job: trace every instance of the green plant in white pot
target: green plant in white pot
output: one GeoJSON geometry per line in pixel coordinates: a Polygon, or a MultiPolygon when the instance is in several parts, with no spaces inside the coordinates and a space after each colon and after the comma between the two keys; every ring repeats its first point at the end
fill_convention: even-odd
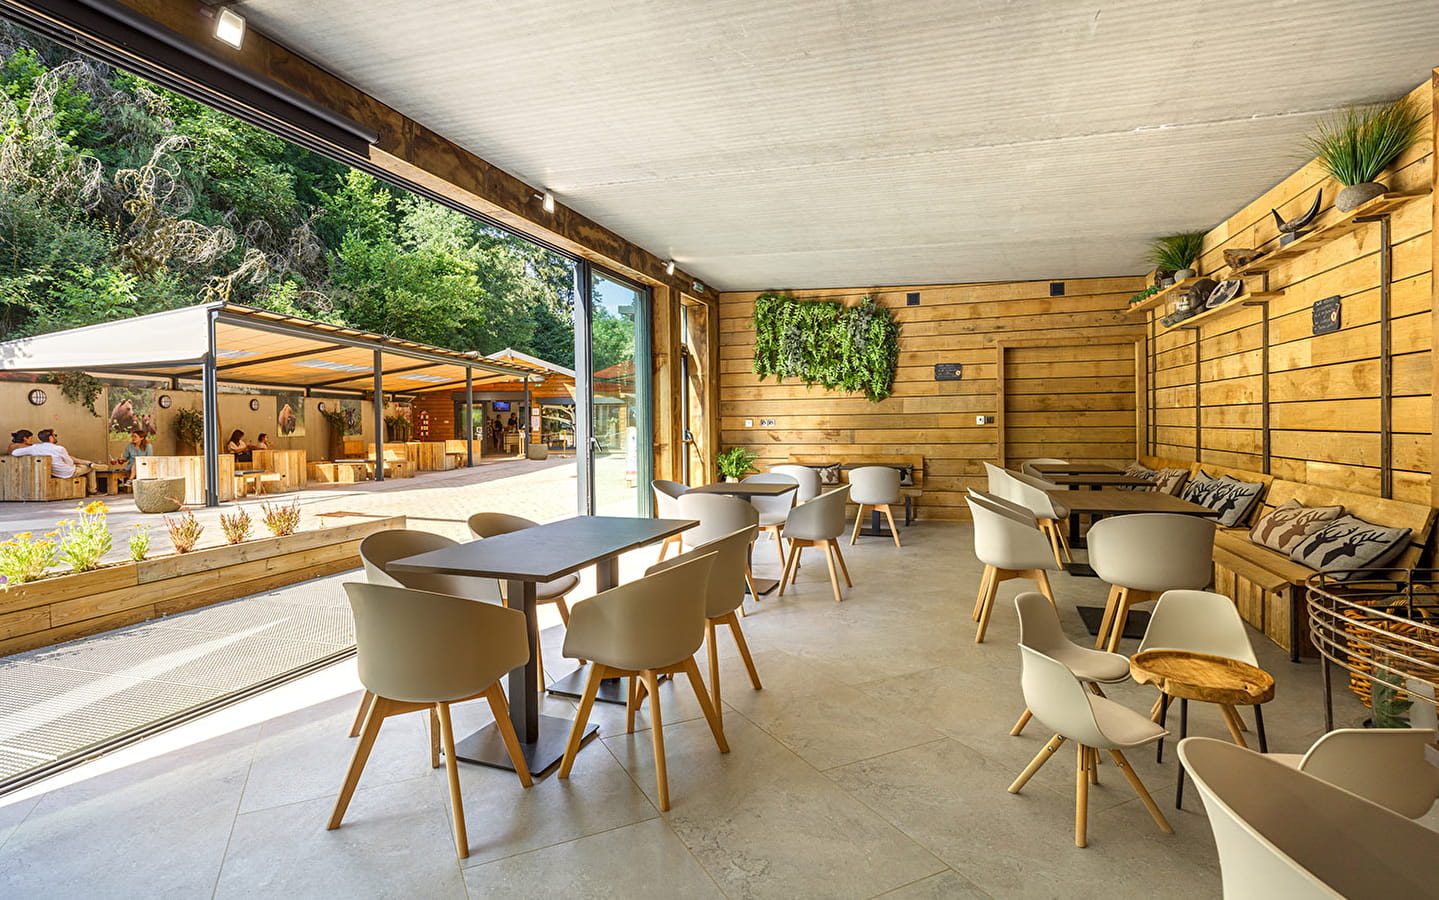
{"type": "Polygon", "coordinates": [[[1319,164],[1327,174],[1346,186],[1336,197],[1334,207],[1342,212],[1347,212],[1390,190],[1386,185],[1376,180],[1380,173],[1420,139],[1425,119],[1422,112],[1405,97],[1386,105],[1365,108],[1351,107],[1336,118],[1320,123],[1316,133],[1307,139],[1307,148],[1317,156],[1319,164]]]}
{"type": "Polygon", "coordinates": [[[753,464],[759,456],[742,447],[735,447],[718,454],[716,458],[717,468],[724,479],[738,481],[748,474],[755,471],[753,464]]]}
{"type": "Polygon", "coordinates": [[[1173,234],[1156,238],[1150,248],[1148,259],[1158,270],[1172,272],[1176,283],[1192,277],[1196,274],[1195,263],[1201,253],[1205,231],[1193,231],[1173,234]]]}

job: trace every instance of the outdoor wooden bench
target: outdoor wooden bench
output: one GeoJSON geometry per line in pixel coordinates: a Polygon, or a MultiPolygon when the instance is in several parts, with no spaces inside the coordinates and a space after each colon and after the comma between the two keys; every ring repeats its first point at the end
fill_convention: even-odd
{"type": "Polygon", "coordinates": [[[266,470],[255,469],[257,470],[241,470],[235,472],[236,486],[236,496],[246,496],[252,493],[263,493],[267,484],[277,488],[281,485],[282,479],[280,473],[266,470]]]}
{"type": "Polygon", "coordinates": [[[17,457],[4,455],[0,457],[0,501],[46,501],[85,498],[87,479],[83,475],[66,478],[52,477],[51,472],[51,458],[43,456],[27,456],[17,457]]]}
{"type": "Polygon", "coordinates": [[[860,458],[839,455],[811,454],[792,454],[787,461],[791,464],[815,467],[832,465],[837,463],[841,465],[841,483],[847,483],[849,470],[868,466],[911,467],[913,485],[901,487],[901,493],[905,506],[905,525],[911,524],[915,519],[914,500],[923,494],[924,461],[922,456],[892,456],[860,458]]]}
{"type": "Polygon", "coordinates": [[[351,484],[369,479],[369,464],[362,461],[322,461],[308,463],[308,473],[310,481],[333,484],[351,484]]]}
{"type": "MultiPolygon", "coordinates": [[[[1215,590],[1236,600],[1241,617],[1289,652],[1292,660],[1298,661],[1302,655],[1316,655],[1305,626],[1305,582],[1317,571],[1294,561],[1280,552],[1250,541],[1248,525],[1218,530],[1214,550],[1215,590]]],[[[1434,525],[1435,509],[1422,505],[1278,479],[1271,482],[1255,519],[1292,499],[1311,507],[1342,505],[1347,513],[1377,525],[1412,529],[1409,546],[1388,566],[1398,568],[1413,568],[1418,562],[1434,525]]],[[[1218,470],[1205,467],[1212,475],[1218,470]]]]}

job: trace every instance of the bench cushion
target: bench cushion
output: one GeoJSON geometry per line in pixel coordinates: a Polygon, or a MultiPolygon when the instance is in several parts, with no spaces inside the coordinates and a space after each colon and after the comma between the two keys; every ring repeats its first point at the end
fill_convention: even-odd
{"type": "Polygon", "coordinates": [[[1355,516],[1341,516],[1302,540],[1289,552],[1292,559],[1316,570],[1331,574],[1341,580],[1352,576],[1356,569],[1383,567],[1400,555],[1408,545],[1412,529],[1386,527],[1367,522],[1355,516]]]}
{"type": "Polygon", "coordinates": [[[1293,550],[1303,539],[1341,516],[1345,509],[1341,506],[1308,507],[1291,498],[1259,519],[1250,531],[1250,539],[1255,543],[1286,554],[1293,550]]]}

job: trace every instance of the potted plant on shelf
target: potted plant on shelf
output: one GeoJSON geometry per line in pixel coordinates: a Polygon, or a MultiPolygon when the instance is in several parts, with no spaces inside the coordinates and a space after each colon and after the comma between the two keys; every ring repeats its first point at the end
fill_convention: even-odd
{"type": "Polygon", "coordinates": [[[1193,231],[1173,234],[1156,238],[1151,246],[1148,259],[1160,271],[1173,271],[1173,284],[1194,276],[1197,272],[1193,267],[1201,252],[1205,231],[1193,231]]]}
{"type": "Polygon", "coordinates": [[[1375,180],[1383,170],[1420,139],[1424,115],[1405,97],[1383,106],[1364,108],[1352,107],[1336,118],[1320,123],[1317,133],[1307,138],[1307,148],[1315,154],[1322,169],[1346,187],[1336,197],[1334,207],[1342,212],[1348,212],[1390,190],[1387,186],[1375,180]]]}
{"type": "Polygon", "coordinates": [[[759,456],[741,447],[735,447],[717,454],[716,461],[718,470],[725,481],[738,481],[751,472],[757,471],[752,464],[759,456]]]}

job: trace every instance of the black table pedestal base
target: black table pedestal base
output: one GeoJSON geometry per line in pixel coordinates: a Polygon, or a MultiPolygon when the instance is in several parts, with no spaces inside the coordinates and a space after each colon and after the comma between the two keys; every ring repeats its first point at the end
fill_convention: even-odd
{"type": "MultiPolygon", "coordinates": [[[[537,777],[559,763],[563,757],[573,724],[571,720],[549,716],[540,716],[537,740],[530,742],[521,741],[520,748],[533,777],[537,777]]],[[[458,742],[456,746],[456,760],[514,771],[508,752],[495,725],[490,724],[458,742]]],[[[583,740],[587,741],[598,733],[598,726],[590,722],[586,727],[583,740]]]]}
{"type": "MultiPolygon", "coordinates": [[[[1131,609],[1125,624],[1123,638],[1138,640],[1143,638],[1149,622],[1150,615],[1147,611],[1131,609]]],[[[1098,635],[1105,611],[1105,607],[1076,604],[1076,610],[1090,634],[1098,635]]]]}
{"type": "MultiPolygon", "coordinates": [[[[752,577],[751,579],[758,594],[762,596],[770,593],[775,590],[779,583],[777,579],[768,579],[756,577],[752,577]]],[[[750,594],[749,588],[746,584],[746,594],[750,594]]]]}
{"type": "MultiPolygon", "coordinates": [[[[582,665],[568,675],[558,679],[547,688],[548,693],[580,700],[582,696],[589,671],[588,665],[582,665]]],[[[596,701],[622,705],[627,705],[627,691],[624,679],[618,678],[608,678],[602,680],[596,696],[596,701]]]]}

